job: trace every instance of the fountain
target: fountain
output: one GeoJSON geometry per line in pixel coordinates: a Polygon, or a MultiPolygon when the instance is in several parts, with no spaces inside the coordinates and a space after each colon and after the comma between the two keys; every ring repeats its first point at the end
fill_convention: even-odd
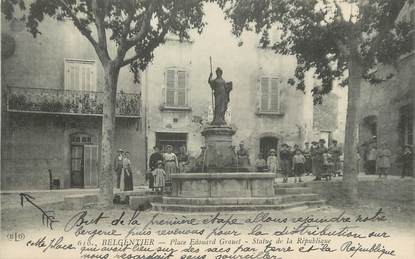
{"type": "Polygon", "coordinates": [[[205,139],[205,144],[196,166],[189,173],[177,174],[172,174],[172,193],[168,196],[164,196],[161,203],[153,203],[153,209],[158,210],[210,211],[235,210],[243,210],[272,209],[272,206],[277,203],[278,198],[274,196],[274,181],[275,175],[271,173],[247,172],[239,172],[238,164],[232,144],[232,137],[237,131],[231,127],[227,125],[224,118],[227,107],[232,86],[232,82],[225,82],[222,77],[222,71],[219,67],[216,72],[217,78],[212,81],[212,72],[209,78],[209,83],[214,93],[215,101],[214,117],[212,121],[201,133],[205,139]]]}

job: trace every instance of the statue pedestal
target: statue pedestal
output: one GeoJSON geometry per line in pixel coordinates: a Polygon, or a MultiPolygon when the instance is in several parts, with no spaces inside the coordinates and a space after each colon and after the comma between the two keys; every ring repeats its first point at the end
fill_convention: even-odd
{"type": "Polygon", "coordinates": [[[232,137],[236,131],[232,127],[226,126],[218,126],[212,125],[207,127],[203,130],[201,134],[205,137],[205,143],[206,149],[203,162],[204,166],[204,172],[236,172],[237,168],[235,155],[232,149],[232,137]]]}
{"type": "Polygon", "coordinates": [[[256,172],[242,173],[229,172],[227,173],[194,173],[172,174],[172,193],[168,196],[162,196],[162,203],[152,203],[153,209],[157,211],[177,211],[200,212],[230,211],[241,210],[246,210],[255,211],[260,210],[281,209],[283,200],[281,197],[275,196],[274,184],[275,174],[271,173],[260,173],[256,172]]]}

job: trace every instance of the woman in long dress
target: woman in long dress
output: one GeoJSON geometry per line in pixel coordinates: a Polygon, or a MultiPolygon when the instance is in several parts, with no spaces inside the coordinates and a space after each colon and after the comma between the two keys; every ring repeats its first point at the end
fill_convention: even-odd
{"type": "Polygon", "coordinates": [[[132,191],[133,189],[133,179],[131,166],[131,162],[129,158],[129,152],[125,152],[125,156],[123,160],[123,167],[122,172],[124,183],[123,189],[120,190],[122,191],[132,191]]]}
{"type": "Polygon", "coordinates": [[[175,174],[178,167],[178,161],[177,156],[171,151],[173,150],[171,145],[168,145],[166,148],[166,153],[164,153],[163,157],[164,161],[166,176],[166,183],[171,183],[171,174],[175,174]]]}
{"type": "Polygon", "coordinates": [[[245,172],[249,171],[250,166],[249,155],[248,150],[245,148],[244,143],[245,142],[241,142],[239,146],[239,150],[237,152],[238,161],[239,171],[245,172]]]}
{"type": "Polygon", "coordinates": [[[189,161],[189,156],[186,150],[186,148],[185,146],[181,146],[180,149],[180,153],[178,155],[178,159],[179,173],[184,173],[187,165],[189,161]]]}

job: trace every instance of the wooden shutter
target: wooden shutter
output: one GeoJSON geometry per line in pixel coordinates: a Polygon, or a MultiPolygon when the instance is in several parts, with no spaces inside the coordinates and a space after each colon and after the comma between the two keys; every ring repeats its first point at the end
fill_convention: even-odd
{"type": "Polygon", "coordinates": [[[84,145],[84,185],[87,187],[97,187],[98,185],[98,146],[96,145],[84,145]]]}
{"type": "Polygon", "coordinates": [[[186,106],[186,72],[184,71],[177,71],[177,94],[177,105],[180,106],[186,106]]]}
{"type": "Polygon", "coordinates": [[[96,91],[96,74],[95,63],[90,61],[65,60],[64,70],[65,68],[64,81],[64,86],[66,90],[90,91],[96,91]]]}
{"type": "Polygon", "coordinates": [[[279,93],[278,84],[278,80],[277,78],[273,78],[271,79],[270,94],[270,111],[275,112],[279,112],[279,93]]]}
{"type": "Polygon", "coordinates": [[[166,104],[169,106],[174,106],[175,102],[175,93],[176,89],[175,84],[175,70],[171,69],[168,69],[166,73],[166,104]]]}
{"type": "Polygon", "coordinates": [[[69,62],[65,62],[65,72],[64,85],[65,89],[70,90],[75,90],[77,89],[77,85],[76,80],[77,80],[76,75],[77,73],[76,68],[77,68],[75,64],[69,62]]]}
{"type": "Polygon", "coordinates": [[[71,148],[71,187],[84,187],[83,178],[83,169],[84,171],[83,164],[83,146],[81,145],[72,145],[71,148]]]}
{"type": "Polygon", "coordinates": [[[269,104],[268,106],[269,98],[269,78],[265,77],[262,77],[261,80],[261,111],[268,111],[268,110],[269,104]]]}
{"type": "Polygon", "coordinates": [[[80,86],[79,90],[88,91],[96,91],[96,82],[95,77],[96,79],[95,72],[95,65],[91,64],[81,64],[79,65],[80,69],[80,86]]]}

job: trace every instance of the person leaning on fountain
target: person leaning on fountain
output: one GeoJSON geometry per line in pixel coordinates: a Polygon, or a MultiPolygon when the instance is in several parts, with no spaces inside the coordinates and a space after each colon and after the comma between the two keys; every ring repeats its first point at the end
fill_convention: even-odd
{"type": "Polygon", "coordinates": [[[166,183],[169,184],[171,183],[171,174],[175,174],[177,169],[178,169],[178,161],[177,156],[173,152],[173,148],[171,145],[167,145],[166,149],[166,153],[163,154],[164,163],[166,174],[166,183]]]}
{"type": "Polygon", "coordinates": [[[162,194],[165,186],[165,181],[166,173],[163,168],[163,162],[160,160],[156,162],[156,167],[152,172],[153,177],[154,181],[154,187],[159,194],[162,194]]]}
{"type": "Polygon", "coordinates": [[[249,171],[250,166],[249,153],[245,146],[244,142],[242,141],[239,145],[239,149],[237,152],[238,161],[239,167],[241,171],[249,171]]]}

